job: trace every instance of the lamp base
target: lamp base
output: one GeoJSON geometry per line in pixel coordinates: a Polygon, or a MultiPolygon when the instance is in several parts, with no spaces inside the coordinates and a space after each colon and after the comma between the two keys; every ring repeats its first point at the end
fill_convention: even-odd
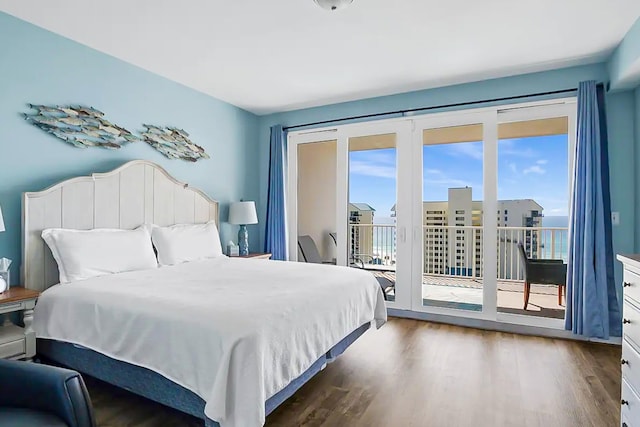
{"type": "Polygon", "coordinates": [[[238,233],[238,237],[239,255],[244,256],[250,255],[249,254],[248,232],[246,226],[247,225],[241,225],[238,233]]]}

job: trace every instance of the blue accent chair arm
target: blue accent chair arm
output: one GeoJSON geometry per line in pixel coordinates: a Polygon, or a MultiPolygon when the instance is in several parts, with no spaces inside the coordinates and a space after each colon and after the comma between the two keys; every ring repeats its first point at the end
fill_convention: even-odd
{"type": "Polygon", "coordinates": [[[83,380],[79,373],[66,369],[26,362],[0,360],[0,413],[3,407],[21,408],[48,413],[56,416],[66,423],[69,427],[95,427],[95,421],[89,395],[83,380]]]}

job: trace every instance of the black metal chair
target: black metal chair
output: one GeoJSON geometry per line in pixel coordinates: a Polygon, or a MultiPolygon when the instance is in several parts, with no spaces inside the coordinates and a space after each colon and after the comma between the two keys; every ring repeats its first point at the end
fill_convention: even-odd
{"type": "Polygon", "coordinates": [[[55,427],[95,427],[95,422],[91,402],[87,390],[80,374],[71,370],[27,362],[0,360],[0,426],[25,427],[36,427],[40,426],[55,427]]]}
{"type": "Polygon", "coordinates": [[[558,305],[562,305],[563,290],[566,286],[567,265],[562,260],[556,259],[531,259],[527,257],[523,244],[519,241],[518,247],[522,264],[524,269],[524,310],[527,309],[529,300],[531,284],[546,284],[558,286],[558,305]]]}

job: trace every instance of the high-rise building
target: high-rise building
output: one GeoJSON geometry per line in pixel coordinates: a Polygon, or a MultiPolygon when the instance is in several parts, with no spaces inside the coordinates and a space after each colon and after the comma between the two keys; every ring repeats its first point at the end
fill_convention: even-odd
{"type": "Polygon", "coordinates": [[[365,203],[349,203],[349,224],[364,225],[362,226],[349,227],[349,243],[350,257],[356,257],[365,254],[369,256],[373,254],[373,222],[375,209],[365,203]]]}
{"type": "MultiPolygon", "coordinates": [[[[482,227],[483,201],[472,201],[472,188],[449,188],[447,201],[423,201],[424,249],[424,272],[428,274],[443,274],[482,277],[482,227]]],[[[499,227],[541,227],[543,207],[532,199],[498,200],[497,223],[499,227]]],[[[506,269],[517,254],[516,246],[518,241],[523,241],[528,254],[535,259],[538,255],[537,233],[532,231],[511,230],[498,235],[499,240],[498,251],[499,268],[505,269],[499,276],[507,278],[509,273],[506,269]]]]}

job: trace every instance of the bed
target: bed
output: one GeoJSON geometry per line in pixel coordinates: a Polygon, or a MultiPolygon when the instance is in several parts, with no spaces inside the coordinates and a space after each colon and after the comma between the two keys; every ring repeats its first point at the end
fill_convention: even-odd
{"type": "Polygon", "coordinates": [[[209,426],[229,427],[263,425],[267,415],[340,354],[373,324],[379,328],[386,320],[384,297],[375,278],[367,272],[341,267],[219,257],[150,270],[126,272],[59,285],[57,264],[41,236],[42,230],[49,228],[80,229],[110,228],[128,230],[150,222],[162,226],[218,221],[218,204],[203,193],[176,180],[159,166],[147,161],[132,161],[111,172],[68,180],[41,192],[25,193],[23,200],[23,263],[24,283],[28,288],[43,291],[36,307],[32,326],[36,334],[38,355],[200,418],[209,426]]]}

